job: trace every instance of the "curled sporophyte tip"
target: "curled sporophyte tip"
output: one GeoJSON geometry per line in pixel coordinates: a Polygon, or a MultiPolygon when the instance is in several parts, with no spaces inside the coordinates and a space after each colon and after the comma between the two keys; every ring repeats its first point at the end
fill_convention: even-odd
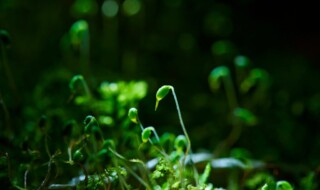
{"type": "Polygon", "coordinates": [[[226,77],[230,75],[230,72],[228,68],[224,66],[220,66],[212,70],[209,76],[209,83],[212,89],[218,89],[220,86],[220,82],[221,84],[220,80],[221,78],[226,77]]]}
{"type": "Polygon", "coordinates": [[[159,102],[160,101],[168,94],[170,90],[173,90],[173,87],[170,85],[163,85],[163,86],[159,88],[156,94],[156,103],[155,110],[157,109],[159,102]]]}
{"type": "Polygon", "coordinates": [[[86,116],[86,117],[84,121],[84,124],[87,125],[91,122],[93,122],[95,119],[95,117],[91,115],[90,115],[86,116]]]}
{"type": "Polygon", "coordinates": [[[154,131],[155,130],[154,127],[148,127],[144,129],[141,134],[141,138],[143,143],[146,143],[150,137],[153,130],[154,131]]]}
{"type": "Polygon", "coordinates": [[[135,108],[130,108],[129,113],[128,111],[128,116],[131,121],[136,124],[140,123],[139,122],[138,115],[138,110],[135,108]]]}
{"type": "Polygon", "coordinates": [[[180,136],[177,136],[174,143],[174,147],[178,150],[182,151],[186,146],[187,148],[188,142],[187,138],[183,135],[178,135],[180,136]]]}
{"type": "Polygon", "coordinates": [[[212,78],[218,78],[229,75],[229,69],[225,66],[220,66],[216,68],[211,71],[210,76],[212,78]]]}
{"type": "Polygon", "coordinates": [[[88,133],[89,131],[93,131],[91,132],[99,130],[99,125],[95,117],[91,115],[89,115],[87,116],[86,117],[84,121],[85,127],[85,132],[88,133]]]}
{"type": "Polygon", "coordinates": [[[69,84],[69,88],[73,91],[75,91],[75,86],[76,82],[81,81],[85,80],[83,79],[85,78],[81,75],[74,75],[69,84]]]}

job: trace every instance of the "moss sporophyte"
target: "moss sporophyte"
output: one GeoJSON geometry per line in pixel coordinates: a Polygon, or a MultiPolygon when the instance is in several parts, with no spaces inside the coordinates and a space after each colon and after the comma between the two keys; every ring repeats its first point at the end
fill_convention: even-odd
{"type": "Polygon", "coordinates": [[[185,152],[185,156],[187,156],[191,147],[191,142],[188,134],[185,127],[182,117],[179,105],[178,100],[173,87],[169,85],[163,85],[163,86],[159,88],[156,94],[156,100],[155,111],[158,107],[159,103],[169,92],[171,89],[176,106],[180,123],[181,126],[184,134],[187,140],[187,147],[185,152]]]}
{"type": "MultiPolygon", "coordinates": [[[[235,168],[245,172],[263,168],[264,164],[246,164],[234,158],[216,158],[210,153],[192,153],[191,142],[183,120],[174,87],[170,85],[160,86],[155,95],[156,101],[155,110],[160,109],[159,104],[171,92],[173,96],[183,134],[176,135],[168,132],[161,135],[157,134],[157,128],[149,125],[144,127],[140,119],[137,102],[146,95],[146,86],[144,82],[133,82],[127,83],[122,81],[114,83],[104,82],[97,91],[90,92],[83,75],[75,75],[70,81],[69,85],[76,106],[80,106],[85,112],[90,113],[84,118],[83,123],[78,123],[74,120],[68,121],[64,138],[67,148],[59,147],[57,153],[51,154],[52,148],[49,139],[50,132],[49,127],[52,123],[50,116],[45,115],[38,121],[40,133],[46,136],[45,140],[46,144],[43,149],[47,154],[46,158],[50,160],[44,160],[48,167],[47,173],[44,174],[42,179],[36,181],[40,182],[39,189],[123,189],[121,190],[136,188],[141,189],[176,189],[199,190],[217,190],[211,182],[210,176],[221,169],[233,172],[235,168]],[[65,171],[67,175],[73,177],[67,179],[60,172],[65,171]],[[85,101],[75,100],[79,97],[85,97],[85,101]],[[113,122],[106,122],[106,118],[111,118],[113,122]]],[[[237,107],[231,112],[237,128],[239,123],[245,125],[255,125],[258,121],[255,115],[246,108],[237,107]]],[[[9,175],[14,187],[21,189],[29,189],[36,186],[36,182],[30,182],[35,178],[32,174],[38,171],[33,160],[24,170],[24,180],[15,183],[11,174],[9,175]],[[16,184],[24,183],[23,188],[16,184]]],[[[266,184],[264,180],[259,187],[267,189],[274,187],[278,190],[290,190],[288,184],[282,181],[266,184]]],[[[233,174],[225,180],[232,184],[242,176],[233,174]]],[[[226,77],[228,73],[225,68],[218,72],[219,78],[214,77],[210,80],[220,80],[219,77],[226,77]]],[[[6,158],[8,173],[12,173],[9,155],[6,158]]],[[[225,185],[232,188],[238,185],[225,185]]],[[[231,140],[235,140],[235,136],[232,136],[231,140]]],[[[35,151],[38,155],[41,151],[35,151]]]]}

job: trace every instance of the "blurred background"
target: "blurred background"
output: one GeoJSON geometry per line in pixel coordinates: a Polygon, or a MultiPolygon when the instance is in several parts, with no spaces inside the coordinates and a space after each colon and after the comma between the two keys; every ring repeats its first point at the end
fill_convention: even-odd
{"type": "MultiPolygon", "coordinates": [[[[311,168],[318,167],[320,156],[320,114],[319,63],[320,41],[318,23],[319,14],[315,5],[306,3],[300,4],[280,4],[276,1],[260,2],[252,0],[225,1],[185,0],[92,0],[36,1],[0,0],[0,29],[8,33],[9,38],[2,34],[0,74],[0,87],[2,107],[7,107],[1,110],[1,126],[5,126],[5,120],[10,116],[11,127],[21,136],[28,130],[27,123],[33,120],[38,120],[41,114],[60,107],[70,110],[68,84],[73,75],[82,74],[87,79],[90,89],[94,89],[103,81],[121,81],[142,80],[148,83],[148,94],[140,103],[139,110],[141,119],[145,125],[154,125],[160,134],[166,131],[182,134],[173,99],[164,99],[158,110],[154,113],[155,93],[160,86],[166,84],[173,85],[177,94],[187,129],[192,140],[194,150],[204,149],[213,152],[220,142],[226,138],[232,129],[226,89],[223,85],[217,90],[211,90],[208,79],[212,69],[222,66],[229,67],[238,105],[251,111],[258,120],[253,126],[244,126],[240,138],[232,147],[243,148],[249,152],[252,158],[275,162],[283,162],[311,168]],[[236,64],[239,57],[244,56],[249,63],[242,71],[248,74],[252,69],[259,68],[268,76],[261,92],[257,86],[242,93],[238,79],[244,77],[236,64]]],[[[75,117],[80,122],[87,113],[78,110],[75,117]]]]}

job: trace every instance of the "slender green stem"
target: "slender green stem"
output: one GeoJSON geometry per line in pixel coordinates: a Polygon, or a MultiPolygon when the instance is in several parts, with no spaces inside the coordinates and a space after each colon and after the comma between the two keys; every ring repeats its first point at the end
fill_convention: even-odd
{"type": "Polygon", "coordinates": [[[88,86],[85,80],[82,78],[81,82],[83,85],[85,92],[87,95],[90,100],[91,98],[91,94],[88,86]]]}
{"type": "MultiPolygon", "coordinates": [[[[171,88],[174,99],[176,106],[176,107],[178,114],[180,123],[184,134],[187,140],[187,147],[185,153],[185,155],[182,161],[183,166],[185,163],[186,158],[189,153],[189,151],[192,152],[191,147],[191,142],[188,134],[183,121],[179,105],[177,97],[173,87],[171,88]]],[[[192,158],[190,155],[190,160],[192,164],[193,168],[194,173],[195,171],[194,178],[195,179],[197,186],[198,184],[198,179],[199,177],[197,169],[196,169],[192,160],[192,158]]]]}
{"type": "MultiPolygon", "coordinates": [[[[152,131],[156,138],[160,146],[160,149],[155,146],[158,151],[164,156],[167,158],[169,157],[166,153],[164,149],[161,145],[160,143],[160,139],[156,131],[157,130],[152,130],[152,131]]],[[[145,129],[142,123],[139,118],[140,117],[137,117],[137,121],[141,129],[142,132],[144,129],[145,129]]],[[[150,137],[148,140],[151,145],[154,145],[150,137]]]]}
{"type": "Polygon", "coordinates": [[[39,190],[46,189],[48,187],[48,183],[51,176],[51,172],[52,168],[51,167],[54,160],[53,160],[55,156],[54,154],[52,157],[51,155],[48,165],[47,173],[44,179],[38,189],[39,190]]]}
{"type": "MultiPolygon", "coordinates": [[[[119,163],[116,157],[117,157],[124,161],[127,161],[127,159],[123,156],[120,154],[115,150],[110,147],[107,149],[112,152],[114,156],[113,155],[113,160],[114,164],[115,164],[119,179],[121,183],[120,184],[122,189],[124,189],[124,187],[127,189],[129,189],[129,185],[126,182],[121,174],[121,172],[119,170],[119,163]]],[[[143,180],[132,171],[127,170],[133,175],[133,176],[137,178],[137,180],[141,182],[142,180],[143,182],[143,180]]],[[[145,187],[149,187],[148,186],[145,182],[142,184],[147,186],[145,187]]],[[[126,167],[127,169],[130,167],[126,167]]]]}
{"type": "Polygon", "coordinates": [[[154,136],[155,136],[157,141],[159,142],[157,143],[160,143],[160,139],[155,129],[153,130],[152,130],[154,134],[154,136]]]}
{"type": "Polygon", "coordinates": [[[233,124],[231,132],[230,132],[228,137],[219,144],[214,152],[214,157],[217,158],[221,153],[222,152],[226,150],[234,144],[239,138],[241,134],[242,130],[242,125],[240,124],[233,124]]]}
{"type": "Polygon", "coordinates": [[[138,123],[139,121],[139,125],[141,129],[142,132],[144,129],[144,128],[141,122],[139,120],[138,123]]]}
{"type": "Polygon", "coordinates": [[[48,136],[46,132],[45,133],[45,149],[49,157],[51,157],[51,155],[48,143],[48,136]]]}
{"type": "Polygon", "coordinates": [[[133,171],[130,167],[123,163],[123,164],[129,173],[135,177],[142,185],[146,187],[146,189],[151,190],[152,188],[139,176],[133,171]]]}
{"type": "MultiPolygon", "coordinates": [[[[241,134],[242,130],[242,126],[237,122],[234,120],[232,124],[232,128],[230,133],[228,137],[219,145],[218,146],[214,154],[215,157],[219,157],[218,156],[223,150],[228,148],[232,146],[239,138],[241,134]]],[[[230,75],[226,75],[228,76],[223,77],[224,84],[225,86],[225,90],[227,98],[229,105],[231,113],[232,112],[239,106],[235,91],[235,88],[232,80],[230,75]]]]}
{"type": "Polygon", "coordinates": [[[67,150],[68,154],[68,158],[70,158],[68,160],[70,163],[73,162],[72,155],[72,148],[69,146],[67,150]]]}
{"type": "MultiPolygon", "coordinates": [[[[168,93],[171,89],[172,92],[178,114],[179,119],[183,132],[187,142],[184,158],[183,156],[182,160],[180,169],[180,173],[181,183],[184,188],[185,187],[185,183],[183,180],[183,176],[184,172],[183,172],[186,159],[187,155],[188,157],[189,151],[191,154],[191,142],[188,134],[183,121],[181,113],[180,108],[177,97],[175,91],[173,87],[169,85],[163,85],[163,86],[159,88],[156,94],[156,101],[155,110],[156,110],[159,104],[159,100],[160,102],[168,93]]],[[[190,157],[190,160],[193,166],[193,168],[195,172],[195,178],[194,178],[197,184],[198,184],[198,175],[197,171],[194,166],[194,164],[192,160],[192,157],[190,157]]]]}
{"type": "Polygon", "coordinates": [[[233,82],[230,75],[226,75],[228,76],[223,77],[224,85],[225,85],[225,89],[229,105],[231,111],[232,111],[236,108],[238,107],[238,103],[233,82]]]}
{"type": "Polygon", "coordinates": [[[116,169],[116,173],[117,172],[120,183],[120,186],[122,190],[123,190],[128,187],[128,185],[121,174],[121,172],[119,170],[119,165],[118,161],[116,157],[120,157],[122,159],[126,159],[120,155],[115,151],[109,147],[109,149],[114,155],[113,157],[112,155],[112,160],[114,163],[116,169]]]}
{"type": "Polygon", "coordinates": [[[176,94],[173,87],[171,88],[174,99],[176,106],[176,107],[178,114],[180,123],[184,134],[186,138],[188,143],[187,146],[185,153],[185,156],[187,156],[189,152],[189,151],[191,148],[191,142],[188,134],[185,127],[182,117],[179,105],[176,94]]]}
{"type": "Polygon", "coordinates": [[[27,169],[24,174],[24,188],[27,189],[27,179],[29,171],[29,169],[27,169]]]}

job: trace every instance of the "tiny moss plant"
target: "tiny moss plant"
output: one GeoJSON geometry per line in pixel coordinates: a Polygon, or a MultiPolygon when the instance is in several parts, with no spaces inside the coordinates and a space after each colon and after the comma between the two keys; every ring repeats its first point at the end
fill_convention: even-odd
{"type": "Polygon", "coordinates": [[[138,110],[135,108],[130,108],[129,113],[128,111],[128,116],[131,121],[136,124],[137,124],[141,123],[139,121],[138,114],[138,110]]]}
{"type": "MultiPolygon", "coordinates": [[[[221,79],[224,85],[225,91],[227,97],[227,101],[229,104],[230,111],[233,112],[238,106],[238,101],[236,95],[235,88],[232,79],[230,75],[230,70],[225,66],[219,66],[211,71],[211,72],[208,79],[209,83],[209,85],[214,92],[218,90],[220,88],[221,84],[221,79]]],[[[239,126],[236,122],[232,122],[232,129],[228,137],[221,143],[220,143],[216,149],[214,154],[218,157],[220,153],[231,147],[235,141],[239,138],[241,131],[242,126],[239,126]]]]}
{"type": "Polygon", "coordinates": [[[168,94],[171,89],[176,106],[177,111],[178,113],[180,124],[182,128],[184,134],[187,140],[187,147],[185,152],[185,156],[187,156],[191,148],[191,142],[189,136],[187,132],[182,118],[180,109],[179,105],[178,100],[173,87],[169,85],[165,85],[161,87],[160,87],[157,92],[156,95],[156,99],[155,110],[157,109],[160,101],[168,94]]]}
{"type": "Polygon", "coordinates": [[[153,181],[153,189],[176,189],[180,188],[193,189],[210,189],[214,188],[207,183],[206,182],[210,172],[210,163],[206,168],[203,174],[199,177],[197,169],[196,169],[191,157],[191,144],[185,127],[182,118],[180,109],[176,95],[173,86],[165,85],[160,87],[156,94],[156,104],[155,109],[157,109],[161,100],[166,97],[169,92],[172,91],[176,105],[181,126],[185,135],[178,135],[174,140],[168,141],[172,138],[167,132],[160,137],[159,138],[154,127],[148,127],[144,128],[138,116],[138,110],[135,108],[130,108],[128,114],[128,118],[134,123],[140,125],[141,131],[141,139],[142,143],[146,143],[149,141],[153,148],[155,148],[160,155],[156,156],[157,160],[156,169],[152,172],[151,179],[148,180],[153,181]],[[164,148],[162,147],[167,140],[174,148],[174,152],[172,149],[170,152],[166,153],[164,148]],[[151,134],[154,133],[156,140],[157,144],[159,143],[160,148],[157,148],[158,145],[154,144],[151,140],[151,134]],[[191,164],[191,170],[187,165],[186,160],[187,156],[191,164]]]}
{"type": "Polygon", "coordinates": [[[212,70],[209,76],[209,84],[212,90],[215,91],[219,89],[221,85],[221,79],[223,83],[225,88],[226,96],[227,96],[229,105],[231,110],[235,109],[237,106],[238,108],[238,104],[234,87],[233,82],[231,78],[229,69],[225,66],[220,66],[212,70]]]}
{"type": "Polygon", "coordinates": [[[86,116],[86,117],[84,121],[85,127],[85,133],[93,133],[98,132],[103,140],[103,134],[99,125],[99,124],[94,116],[90,115],[86,116]]]}
{"type": "MultiPolygon", "coordinates": [[[[181,137],[183,136],[178,136],[176,139],[175,144],[176,148],[178,148],[177,150],[181,150],[181,148],[179,148],[184,143],[185,143],[186,148],[185,150],[185,154],[182,160],[182,165],[184,165],[189,152],[193,152],[191,150],[191,142],[188,134],[183,121],[179,105],[177,97],[175,91],[173,87],[169,85],[163,85],[163,86],[159,88],[156,94],[156,99],[155,110],[157,109],[160,101],[165,97],[166,97],[169,92],[170,91],[171,91],[175,102],[181,127],[183,131],[184,135],[184,138],[181,137]]],[[[196,183],[198,185],[199,180],[198,177],[198,172],[197,170],[193,164],[192,158],[190,156],[190,160],[192,164],[194,176],[193,176],[196,183]]],[[[184,169],[183,167],[179,167],[181,168],[180,171],[181,175],[184,171],[184,169]]],[[[184,186],[184,181],[181,181],[182,186],[184,186]]]]}
{"type": "MultiPolygon", "coordinates": [[[[222,175],[229,184],[227,188],[238,189],[243,186],[238,178],[242,177],[244,181],[247,177],[234,174],[235,168],[246,174],[253,170],[254,166],[248,161],[247,165],[236,159],[213,160],[213,155],[193,153],[191,149],[191,143],[182,118],[178,100],[173,87],[169,85],[161,86],[156,94],[156,110],[159,106],[159,102],[165,98],[171,91],[175,101],[179,119],[183,133],[179,135],[168,133],[158,134],[155,127],[149,125],[144,127],[139,117],[138,102],[146,95],[147,87],[144,81],[119,82],[103,82],[95,91],[93,87],[91,97],[88,101],[88,87],[82,75],[75,75],[69,83],[70,90],[74,97],[73,102],[77,109],[81,107],[81,113],[87,113],[86,117],[81,116],[84,120],[78,123],[72,116],[67,115],[64,124],[56,124],[50,113],[37,118],[34,129],[37,130],[32,144],[27,141],[20,145],[23,157],[18,165],[12,158],[18,156],[0,152],[0,168],[4,170],[0,172],[0,179],[9,181],[9,186],[19,190],[36,189],[77,189],[81,190],[120,189],[175,190],[179,189],[192,190],[219,190],[211,182],[216,180],[209,178],[220,168],[232,171],[230,175],[222,175]],[[65,146],[54,146],[56,138],[60,138],[65,146]],[[86,99],[86,101],[79,101],[79,97],[86,99]],[[62,126],[61,128],[51,126],[62,126]]],[[[245,125],[254,125],[258,119],[247,109],[236,107],[232,113],[238,123],[245,125]]],[[[281,182],[272,184],[267,182],[266,190],[290,190],[286,184],[281,182]]],[[[266,181],[264,177],[248,189],[252,190],[263,187],[266,181]]]]}
{"type": "Polygon", "coordinates": [[[132,122],[136,124],[139,124],[140,127],[143,132],[144,128],[142,124],[139,119],[138,114],[138,110],[135,108],[130,108],[129,113],[128,111],[128,116],[131,121],[132,122]]]}
{"type": "MultiPolygon", "coordinates": [[[[79,90],[78,83],[80,83],[85,93],[87,99],[88,101],[91,97],[91,94],[88,86],[83,76],[81,75],[76,75],[74,76],[73,76],[69,84],[69,87],[73,94],[76,94],[79,90]]],[[[77,100],[79,101],[83,101],[85,100],[81,100],[84,98],[80,99],[77,100]]]]}
{"type": "Polygon", "coordinates": [[[157,141],[160,142],[159,138],[156,132],[155,131],[154,127],[148,127],[144,129],[141,134],[141,138],[143,143],[146,143],[149,139],[151,135],[151,134],[153,131],[155,135],[156,134],[157,141]]]}
{"type": "Polygon", "coordinates": [[[90,43],[89,26],[88,22],[84,20],[77,20],[71,27],[69,33],[70,41],[73,48],[75,52],[75,54],[79,56],[78,62],[80,62],[82,72],[87,72],[89,68],[89,55],[90,43]]]}
{"type": "Polygon", "coordinates": [[[256,116],[253,113],[246,109],[242,108],[236,108],[234,111],[234,116],[235,116],[245,124],[249,126],[253,126],[257,124],[257,120],[256,116]]]}
{"type": "Polygon", "coordinates": [[[258,121],[257,117],[249,109],[254,109],[258,101],[262,101],[267,88],[268,88],[269,80],[268,74],[264,70],[256,68],[254,69],[248,70],[250,65],[251,65],[251,61],[245,56],[241,55],[236,57],[234,61],[236,69],[236,76],[237,82],[234,82],[231,76],[230,70],[225,66],[220,66],[213,69],[210,73],[208,79],[209,85],[213,92],[216,92],[220,87],[223,82],[225,92],[229,106],[232,119],[231,121],[232,127],[228,137],[221,143],[217,147],[215,151],[215,156],[219,156],[219,154],[225,152],[234,145],[234,144],[239,138],[242,132],[242,128],[245,126],[253,126],[257,125],[258,121]],[[243,103],[241,96],[247,94],[249,90],[253,90],[252,89],[256,91],[251,99],[249,99],[250,103],[243,103]],[[239,104],[252,105],[246,109],[239,104]],[[249,71],[244,73],[244,68],[249,71]]]}
{"type": "Polygon", "coordinates": [[[289,182],[285,181],[277,181],[276,183],[272,182],[266,184],[260,189],[263,190],[293,190],[293,188],[289,182]]]}
{"type": "Polygon", "coordinates": [[[188,146],[188,142],[185,136],[184,135],[181,135],[177,136],[174,142],[174,146],[176,149],[177,150],[183,152],[184,149],[188,146]]]}
{"type": "Polygon", "coordinates": [[[156,138],[158,144],[159,142],[160,144],[160,139],[154,127],[150,126],[146,128],[144,128],[144,127],[140,121],[138,115],[138,110],[135,108],[130,108],[128,114],[129,119],[134,123],[137,124],[139,124],[140,127],[142,132],[141,133],[141,138],[144,143],[146,143],[148,140],[152,145],[153,143],[150,138],[152,132],[156,138]]]}
{"type": "Polygon", "coordinates": [[[268,73],[265,70],[261,69],[257,69],[257,68],[251,70],[249,76],[241,83],[240,88],[240,89],[242,93],[246,93],[253,87],[258,85],[260,88],[264,89],[268,88],[270,82],[268,73]]]}

